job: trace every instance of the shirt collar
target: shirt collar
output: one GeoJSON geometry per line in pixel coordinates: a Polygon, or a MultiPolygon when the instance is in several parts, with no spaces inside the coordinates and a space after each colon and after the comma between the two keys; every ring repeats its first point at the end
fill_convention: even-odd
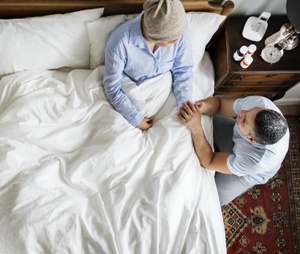
{"type": "Polygon", "coordinates": [[[143,12],[137,16],[134,21],[130,30],[129,35],[129,44],[132,44],[137,46],[141,48],[147,48],[146,41],[142,33],[141,24],[141,19],[143,15],[143,12]]]}

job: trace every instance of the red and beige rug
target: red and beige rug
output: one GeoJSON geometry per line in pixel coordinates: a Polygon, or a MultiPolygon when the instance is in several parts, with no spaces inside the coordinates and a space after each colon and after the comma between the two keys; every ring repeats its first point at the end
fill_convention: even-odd
{"type": "Polygon", "coordinates": [[[257,185],[243,195],[238,197],[222,209],[226,234],[227,250],[228,254],[300,254],[300,126],[298,118],[288,118],[289,127],[291,136],[289,151],[278,173],[264,185],[257,185]]]}

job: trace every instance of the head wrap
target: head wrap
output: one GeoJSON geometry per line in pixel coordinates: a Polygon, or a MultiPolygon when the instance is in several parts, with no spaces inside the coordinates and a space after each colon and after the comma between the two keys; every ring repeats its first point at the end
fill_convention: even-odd
{"type": "Polygon", "coordinates": [[[148,0],[143,4],[144,12],[144,23],[143,27],[146,34],[152,41],[160,43],[165,42],[169,42],[179,38],[184,32],[187,26],[187,20],[185,11],[183,6],[180,0],[148,0]]]}

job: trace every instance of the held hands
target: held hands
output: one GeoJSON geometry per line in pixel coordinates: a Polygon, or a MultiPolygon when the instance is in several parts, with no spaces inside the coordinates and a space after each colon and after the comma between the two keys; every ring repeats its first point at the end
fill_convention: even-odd
{"type": "MultiPolygon", "coordinates": [[[[202,116],[202,112],[201,112],[203,105],[204,107],[204,102],[198,102],[194,104],[192,102],[188,101],[185,103],[183,103],[179,110],[177,114],[182,123],[188,127],[192,133],[195,133],[202,129],[201,120],[202,116]]],[[[145,117],[136,127],[142,130],[142,131],[147,130],[153,126],[153,122],[152,118],[145,117]]]]}
{"type": "Polygon", "coordinates": [[[182,107],[179,108],[178,114],[177,114],[182,123],[189,128],[192,133],[196,133],[202,129],[201,120],[202,117],[201,108],[203,105],[203,103],[202,102],[198,102],[195,104],[194,104],[189,101],[186,101],[188,102],[182,104],[182,107]]]}
{"type": "Polygon", "coordinates": [[[148,130],[151,126],[152,128],[153,123],[152,119],[147,117],[146,117],[136,126],[140,129],[143,130],[148,130]]]}

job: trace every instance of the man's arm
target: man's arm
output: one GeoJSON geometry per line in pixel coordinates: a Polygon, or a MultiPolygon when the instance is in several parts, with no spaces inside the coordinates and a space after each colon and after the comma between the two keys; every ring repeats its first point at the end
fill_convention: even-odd
{"type": "Polygon", "coordinates": [[[207,115],[213,115],[218,114],[226,116],[235,117],[236,115],[234,111],[233,110],[233,105],[236,99],[223,98],[215,97],[210,97],[203,100],[199,101],[198,101],[194,104],[199,107],[201,104],[200,110],[201,108],[201,113],[207,115]]]}
{"type": "Polygon", "coordinates": [[[226,174],[231,174],[231,173],[227,166],[227,159],[230,154],[231,153],[223,152],[213,152],[211,147],[206,138],[203,131],[202,127],[201,127],[198,132],[196,132],[192,133],[192,139],[195,151],[199,160],[201,165],[206,168],[215,171],[220,172],[226,174]]]}
{"type": "Polygon", "coordinates": [[[187,103],[183,103],[183,105],[180,109],[178,115],[179,119],[190,129],[193,143],[196,153],[201,165],[206,168],[212,170],[220,172],[226,174],[231,174],[231,172],[227,166],[227,159],[230,153],[222,152],[218,152],[214,153],[211,147],[206,138],[202,127],[201,118],[202,118],[201,111],[201,104],[195,105],[188,101],[187,103]]]}

